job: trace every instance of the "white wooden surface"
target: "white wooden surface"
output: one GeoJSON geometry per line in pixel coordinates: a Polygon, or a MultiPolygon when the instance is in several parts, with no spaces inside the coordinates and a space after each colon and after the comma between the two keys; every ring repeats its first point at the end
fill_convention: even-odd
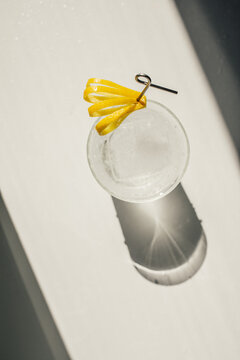
{"type": "Polygon", "coordinates": [[[1,46],[0,71],[1,84],[0,97],[0,188],[24,247],[72,359],[101,360],[144,359],[153,360],[163,358],[168,360],[239,359],[240,355],[240,264],[239,260],[240,246],[239,237],[240,193],[238,161],[229,135],[175,6],[172,1],[66,0],[44,1],[12,0],[0,2],[0,42],[1,46]],[[153,81],[179,90],[178,97],[153,89],[148,91],[148,97],[164,103],[177,114],[187,131],[191,146],[191,159],[183,184],[201,219],[208,239],[208,253],[204,265],[193,279],[174,287],[161,287],[148,282],[137,273],[131,264],[111,198],[97,185],[88,168],[86,157],[86,141],[92,122],[87,113],[88,104],[83,102],[82,95],[87,78],[94,76],[109,79],[141,91],[141,86],[134,82],[134,74],[144,71],[151,76],[153,81]]]}

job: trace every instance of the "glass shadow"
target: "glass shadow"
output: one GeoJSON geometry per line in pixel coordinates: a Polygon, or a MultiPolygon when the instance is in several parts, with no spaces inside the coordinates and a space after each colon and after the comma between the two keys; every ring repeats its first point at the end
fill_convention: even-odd
{"type": "Polygon", "coordinates": [[[181,283],[192,277],[198,270],[203,262],[206,255],[207,247],[207,241],[200,221],[181,184],[171,192],[171,193],[160,199],[147,203],[132,203],[123,201],[116,198],[112,197],[125,240],[127,246],[134,266],[139,273],[148,280],[158,284],[167,285],[173,285],[181,283]]]}

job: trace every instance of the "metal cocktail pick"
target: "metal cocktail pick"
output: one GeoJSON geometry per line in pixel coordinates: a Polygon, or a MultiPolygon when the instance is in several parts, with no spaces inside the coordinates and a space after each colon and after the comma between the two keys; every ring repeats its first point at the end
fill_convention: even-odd
{"type": "Polygon", "coordinates": [[[139,101],[145,93],[149,87],[149,86],[153,87],[170,92],[176,94],[178,93],[178,91],[167,88],[154,84],[151,83],[151,79],[149,75],[142,73],[140,73],[135,76],[135,80],[138,82],[146,85],[142,92],[140,94],[137,99],[137,101],[139,101]],[[148,80],[146,81],[142,80],[139,78],[144,78],[148,80]]]}

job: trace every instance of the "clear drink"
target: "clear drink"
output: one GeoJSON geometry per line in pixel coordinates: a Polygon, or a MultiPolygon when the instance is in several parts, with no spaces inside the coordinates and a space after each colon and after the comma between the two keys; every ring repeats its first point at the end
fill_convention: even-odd
{"type": "Polygon", "coordinates": [[[181,124],[174,114],[161,104],[153,101],[148,101],[146,108],[134,112],[129,115],[117,129],[110,133],[104,136],[100,136],[97,132],[94,125],[89,135],[87,151],[89,164],[93,174],[96,179],[102,187],[115,197],[130,202],[142,202],[151,201],[164,196],[176,187],[181,180],[187,166],[189,155],[189,143],[185,132],[181,124]]]}

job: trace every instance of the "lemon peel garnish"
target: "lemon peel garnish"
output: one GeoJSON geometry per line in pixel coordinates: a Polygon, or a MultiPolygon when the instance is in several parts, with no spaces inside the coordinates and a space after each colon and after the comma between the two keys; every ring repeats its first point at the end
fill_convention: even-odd
{"type": "Polygon", "coordinates": [[[94,104],[87,109],[91,117],[108,115],[99,121],[96,126],[96,129],[100,135],[105,135],[116,129],[129,114],[135,111],[146,107],[146,98],[144,95],[138,102],[137,98],[140,96],[140,92],[127,88],[110,81],[97,78],[91,78],[87,82],[83,97],[87,101],[94,104]]]}

